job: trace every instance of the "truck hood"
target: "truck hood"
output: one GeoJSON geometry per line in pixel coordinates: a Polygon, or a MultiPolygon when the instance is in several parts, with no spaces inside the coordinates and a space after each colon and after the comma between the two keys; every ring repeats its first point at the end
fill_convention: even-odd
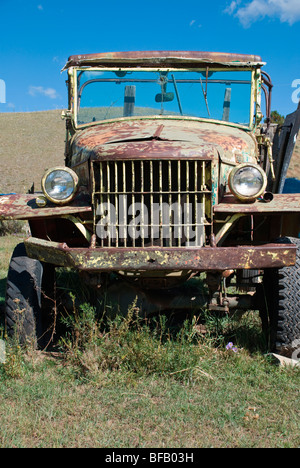
{"type": "Polygon", "coordinates": [[[235,165],[244,162],[256,162],[256,143],[254,137],[248,132],[238,128],[220,124],[190,120],[160,119],[136,119],[105,123],[87,128],[79,132],[74,138],[72,148],[72,165],[80,164],[90,158],[94,160],[116,159],[155,158],[184,158],[197,157],[205,159],[220,157],[223,162],[231,165],[235,165]]]}

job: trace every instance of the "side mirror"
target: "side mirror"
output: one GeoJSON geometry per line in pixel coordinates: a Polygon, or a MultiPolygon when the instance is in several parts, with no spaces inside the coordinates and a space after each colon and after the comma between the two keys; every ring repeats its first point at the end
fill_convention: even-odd
{"type": "Polygon", "coordinates": [[[159,103],[164,102],[170,102],[174,100],[174,93],[172,92],[168,92],[170,93],[160,93],[155,96],[155,102],[159,103]]]}

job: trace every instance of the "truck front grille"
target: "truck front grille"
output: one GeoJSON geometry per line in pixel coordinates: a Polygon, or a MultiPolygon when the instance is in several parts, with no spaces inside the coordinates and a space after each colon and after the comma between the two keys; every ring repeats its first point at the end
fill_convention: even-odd
{"type": "Polygon", "coordinates": [[[212,188],[211,161],[197,160],[118,160],[116,161],[98,161],[93,163],[93,199],[95,232],[97,236],[98,245],[113,247],[145,247],[149,246],[172,247],[179,247],[190,246],[201,247],[205,244],[207,231],[211,225],[212,219],[212,188]]]}

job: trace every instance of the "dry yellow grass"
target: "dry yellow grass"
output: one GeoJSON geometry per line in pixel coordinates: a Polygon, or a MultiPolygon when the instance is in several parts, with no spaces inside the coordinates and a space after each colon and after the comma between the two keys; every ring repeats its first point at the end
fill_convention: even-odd
{"type": "Polygon", "coordinates": [[[60,118],[61,110],[55,110],[53,111],[27,113],[6,113],[0,114],[0,171],[1,175],[0,184],[0,193],[8,193],[13,192],[22,193],[26,193],[34,182],[36,190],[40,190],[40,182],[45,169],[60,164],[64,164],[65,122],[60,118]]]}

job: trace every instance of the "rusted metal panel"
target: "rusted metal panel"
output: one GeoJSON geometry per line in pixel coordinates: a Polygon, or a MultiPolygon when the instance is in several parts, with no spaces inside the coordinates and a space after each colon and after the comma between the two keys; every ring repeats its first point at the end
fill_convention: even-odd
{"type": "Polygon", "coordinates": [[[238,128],[228,126],[224,126],[214,123],[185,120],[184,122],[171,119],[135,119],[131,121],[125,121],[105,123],[85,129],[79,133],[74,139],[72,147],[73,157],[75,164],[85,161],[91,156],[95,159],[155,157],[176,158],[194,157],[209,158],[220,155],[221,161],[234,165],[243,161],[256,162],[257,149],[255,140],[252,135],[238,128]]]}
{"type": "Polygon", "coordinates": [[[0,220],[10,219],[23,220],[41,218],[55,216],[57,217],[74,213],[83,213],[92,211],[91,204],[81,200],[75,200],[66,206],[59,206],[49,203],[44,207],[38,207],[36,203],[36,198],[41,194],[29,194],[23,195],[19,194],[9,195],[0,196],[0,220]]]}
{"type": "Polygon", "coordinates": [[[262,200],[258,200],[252,203],[242,203],[233,196],[226,196],[219,204],[214,207],[214,213],[243,213],[256,214],[254,213],[264,214],[299,213],[300,211],[300,194],[274,194],[272,201],[268,202],[262,200]]]}
{"type": "Polygon", "coordinates": [[[98,147],[96,152],[92,151],[92,159],[100,160],[153,159],[184,159],[195,158],[205,160],[211,160],[217,157],[217,153],[213,145],[204,145],[202,146],[189,144],[182,142],[178,143],[174,142],[150,141],[145,141],[143,142],[130,142],[105,145],[98,147]]]}
{"type": "Polygon", "coordinates": [[[139,271],[143,270],[160,271],[180,270],[197,271],[204,271],[215,270],[222,271],[230,269],[253,269],[276,268],[294,265],[296,260],[296,245],[272,244],[260,246],[219,247],[195,248],[101,248],[70,248],[64,243],[57,243],[29,237],[25,242],[27,253],[30,257],[61,266],[72,267],[88,271],[139,271]]]}
{"type": "Polygon", "coordinates": [[[274,181],[272,190],[277,193],[282,193],[283,191],[286,178],[287,171],[293,154],[300,126],[300,102],[299,102],[297,110],[293,113],[287,116],[279,134],[278,143],[278,148],[276,148],[276,145],[273,145],[273,157],[275,161],[276,175],[276,180],[274,181]]]}
{"type": "Polygon", "coordinates": [[[193,65],[197,64],[200,66],[206,64],[231,65],[236,67],[240,66],[263,65],[261,56],[246,54],[237,54],[214,52],[192,51],[130,51],[128,52],[111,52],[94,54],[74,55],[70,56],[63,70],[73,66],[87,66],[91,65],[108,66],[137,66],[137,65],[146,67],[155,66],[162,62],[168,65],[188,64],[193,65]]]}

